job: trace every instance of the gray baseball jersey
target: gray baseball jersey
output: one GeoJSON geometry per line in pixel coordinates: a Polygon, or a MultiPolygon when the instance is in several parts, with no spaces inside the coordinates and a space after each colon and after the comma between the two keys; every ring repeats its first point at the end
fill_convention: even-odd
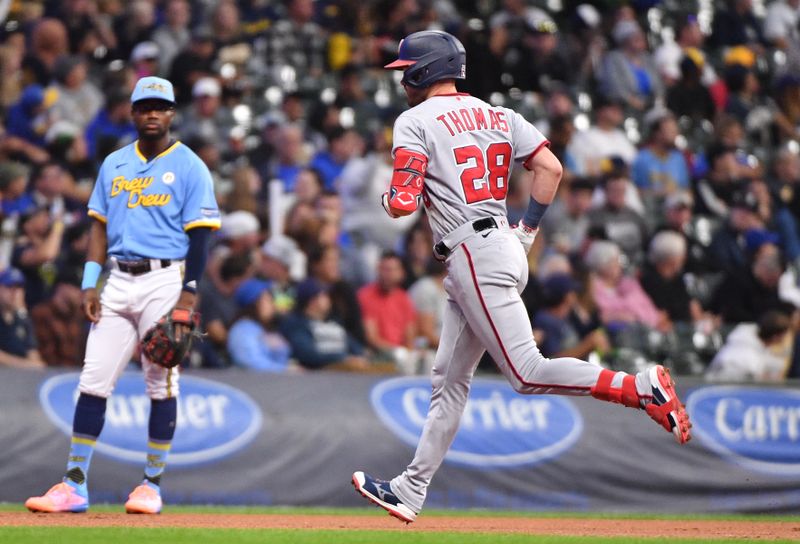
{"type": "Polygon", "coordinates": [[[484,217],[507,215],[505,201],[510,173],[514,164],[524,162],[546,143],[545,137],[519,114],[507,108],[494,106],[465,93],[435,95],[400,115],[394,125],[394,150],[405,148],[429,157],[423,192],[423,198],[436,241],[465,223],[484,217]]]}
{"type": "Polygon", "coordinates": [[[505,199],[512,165],[530,161],[547,142],[540,132],[516,113],[464,94],[435,95],[399,116],[394,129],[394,152],[403,147],[428,157],[423,189],[423,199],[436,239],[447,243],[446,261],[448,272],[444,285],[448,295],[439,346],[432,371],[432,395],[428,415],[413,459],[404,472],[390,481],[391,491],[416,514],[422,508],[431,479],[441,463],[456,433],[467,400],[472,376],[483,352],[487,349],[503,374],[519,393],[530,394],[594,395],[607,400],[612,397],[597,392],[612,390],[617,398],[626,391],[628,405],[638,405],[641,399],[650,399],[652,383],[646,370],[633,377],[569,357],[550,359],[543,357],[534,340],[526,310],[519,295],[528,280],[527,252],[507,224],[505,199]]]}

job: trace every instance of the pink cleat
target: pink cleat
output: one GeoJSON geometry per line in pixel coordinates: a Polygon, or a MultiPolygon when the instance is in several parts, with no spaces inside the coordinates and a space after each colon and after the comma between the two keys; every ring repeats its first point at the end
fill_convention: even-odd
{"type": "Polygon", "coordinates": [[[35,497],[31,497],[25,502],[25,506],[32,512],[55,513],[85,513],[89,506],[88,496],[66,482],[62,482],[50,488],[43,496],[35,497]]]}
{"type": "Polygon", "coordinates": [[[692,426],[688,414],[678,398],[669,370],[661,365],[656,365],[648,370],[648,374],[651,384],[653,396],[652,402],[646,406],[646,412],[658,423],[668,431],[673,433],[678,443],[683,444],[691,439],[690,429],[692,426]]]}
{"type": "Polygon", "coordinates": [[[160,514],[162,507],[162,500],[159,491],[144,483],[134,489],[130,494],[128,500],[125,504],[125,509],[128,514],[160,514]]]}

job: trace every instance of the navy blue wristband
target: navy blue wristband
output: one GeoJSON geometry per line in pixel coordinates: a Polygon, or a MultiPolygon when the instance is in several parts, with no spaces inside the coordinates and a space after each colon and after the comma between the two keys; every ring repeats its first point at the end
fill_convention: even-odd
{"type": "Polygon", "coordinates": [[[541,204],[532,197],[530,197],[529,205],[523,217],[522,222],[523,224],[531,229],[535,229],[539,227],[539,224],[544,214],[549,206],[549,204],[541,204]]]}

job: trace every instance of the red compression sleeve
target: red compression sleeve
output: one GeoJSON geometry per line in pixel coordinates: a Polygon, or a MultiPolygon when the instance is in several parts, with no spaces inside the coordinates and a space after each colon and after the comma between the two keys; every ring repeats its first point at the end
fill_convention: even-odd
{"type": "Polygon", "coordinates": [[[389,205],[392,211],[400,215],[406,215],[416,210],[419,204],[423,187],[424,178],[427,167],[428,159],[423,154],[400,147],[395,153],[394,168],[389,195],[389,205]]]}

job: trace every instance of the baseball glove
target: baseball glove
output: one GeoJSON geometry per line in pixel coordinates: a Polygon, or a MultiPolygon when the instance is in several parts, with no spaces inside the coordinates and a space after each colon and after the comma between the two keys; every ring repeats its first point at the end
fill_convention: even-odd
{"type": "Polygon", "coordinates": [[[141,351],[151,362],[167,368],[172,368],[179,365],[188,353],[195,338],[203,336],[199,329],[200,314],[188,309],[175,308],[169,313],[164,315],[152,328],[148,330],[141,342],[141,351]]]}

